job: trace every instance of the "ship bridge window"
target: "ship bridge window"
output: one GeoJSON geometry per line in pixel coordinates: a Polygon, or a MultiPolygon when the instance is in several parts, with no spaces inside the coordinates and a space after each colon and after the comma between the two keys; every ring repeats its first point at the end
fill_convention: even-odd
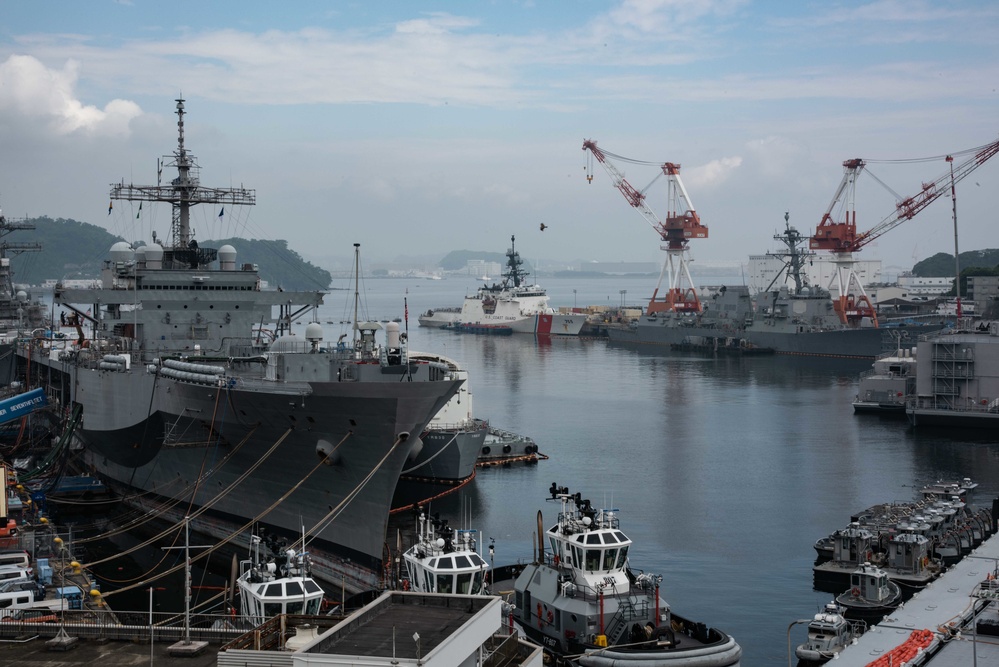
{"type": "Polygon", "coordinates": [[[486,565],[485,561],[477,554],[471,554],[469,557],[475,567],[482,567],[486,565]]]}
{"type": "Polygon", "coordinates": [[[615,534],[618,538],[620,542],[627,542],[629,541],[627,537],[621,532],[619,531],[615,531],[615,534]]]}
{"type": "Polygon", "coordinates": [[[473,566],[467,557],[463,555],[455,556],[456,568],[461,569],[468,568],[473,566]]]}
{"type": "Polygon", "coordinates": [[[617,537],[612,533],[604,533],[603,536],[604,542],[608,544],[614,544],[619,541],[617,537]]]}
{"type": "Polygon", "coordinates": [[[291,614],[301,614],[303,610],[304,603],[300,600],[293,602],[289,602],[286,606],[286,613],[291,614]]]}
{"type": "Polygon", "coordinates": [[[286,589],[286,595],[291,596],[298,596],[303,595],[303,590],[299,582],[295,581],[290,581],[285,583],[286,589]]]}
{"type": "Polygon", "coordinates": [[[266,590],[264,594],[265,597],[283,597],[282,583],[274,583],[269,585],[268,585],[266,590]]]}
{"type": "Polygon", "coordinates": [[[591,533],[586,536],[586,544],[600,544],[600,534],[591,533]]]}
{"type": "Polygon", "coordinates": [[[593,549],[587,549],[585,553],[585,570],[592,571],[599,569],[601,560],[601,550],[593,549]]]}
{"type": "Polygon", "coordinates": [[[312,580],[304,580],[305,588],[308,593],[318,593],[322,590],[320,586],[312,580]]]}
{"type": "Polygon", "coordinates": [[[437,559],[435,558],[429,561],[428,567],[432,569],[436,568],[437,563],[437,559]]]}
{"type": "Polygon", "coordinates": [[[439,569],[454,569],[453,560],[450,556],[439,560],[439,569]]]}
{"type": "Polygon", "coordinates": [[[436,593],[453,593],[453,577],[450,575],[444,575],[438,574],[436,580],[436,593]]]}
{"type": "Polygon", "coordinates": [[[618,568],[624,568],[625,564],[629,547],[625,546],[620,549],[618,556],[617,565],[618,568]]]}
{"type": "Polygon", "coordinates": [[[471,572],[466,574],[459,574],[457,577],[457,585],[456,592],[459,594],[470,594],[473,575],[471,572]]]}
{"type": "Polygon", "coordinates": [[[608,549],[604,551],[603,565],[603,569],[609,570],[614,568],[618,551],[618,549],[608,549]]]}
{"type": "Polygon", "coordinates": [[[282,613],[282,604],[278,603],[264,603],[264,615],[269,617],[272,616],[276,616],[282,613]]]}
{"type": "Polygon", "coordinates": [[[474,573],[473,578],[472,587],[469,593],[474,595],[482,593],[484,588],[484,571],[481,571],[474,573]]]}

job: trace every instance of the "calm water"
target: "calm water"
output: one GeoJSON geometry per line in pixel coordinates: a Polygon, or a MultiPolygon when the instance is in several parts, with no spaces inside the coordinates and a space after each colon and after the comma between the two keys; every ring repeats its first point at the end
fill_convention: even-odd
{"type": "MultiPolygon", "coordinates": [[[[473,336],[419,328],[415,317],[426,309],[454,305],[477,284],[472,280],[412,281],[365,280],[362,318],[387,319],[403,315],[403,298],[408,300],[411,349],[436,351],[460,361],[469,371],[476,415],[500,427],[532,436],[549,459],[533,467],[487,468],[462,492],[437,503],[433,510],[455,518],[470,507],[472,525],[496,540],[496,565],[530,558],[537,509],[543,510],[546,524],[555,518],[557,506],[545,502],[552,481],[581,492],[599,506],[619,508],[624,531],[633,539],[632,566],[664,575],[664,597],[679,611],[732,633],[744,648],[746,665],[787,665],[787,626],[792,620],[811,617],[832,596],[812,590],[813,541],[845,525],[853,512],[879,502],[914,499],[919,486],[932,481],[969,476],[982,483],[975,497],[988,502],[999,490],[999,448],[985,439],[912,431],[902,422],[855,416],[851,411],[858,373],[870,367],[866,362],[788,358],[705,359],[587,340],[473,336]]],[[[638,304],[651,293],[655,279],[548,279],[544,283],[557,306],[638,304]]],[[[339,335],[339,320],[352,316],[353,292],[334,291],[320,315],[329,336],[339,335]]],[[[804,639],[804,627],[792,630],[792,645],[804,639]]]]}

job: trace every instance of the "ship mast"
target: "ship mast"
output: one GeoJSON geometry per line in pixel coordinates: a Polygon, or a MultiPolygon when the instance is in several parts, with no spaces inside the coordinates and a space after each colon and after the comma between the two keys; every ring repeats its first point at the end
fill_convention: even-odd
{"type": "Polygon", "coordinates": [[[803,251],[799,248],[804,242],[804,237],[793,227],[789,226],[789,214],[787,211],[784,216],[786,228],[784,233],[775,235],[774,239],[783,242],[787,248],[786,252],[766,253],[770,256],[781,259],[785,265],[777,274],[768,286],[765,291],[770,291],[778,279],[782,276],[789,278],[794,282],[794,294],[801,294],[802,288],[808,286],[807,276],[802,273],[806,259],[813,257],[816,253],[809,251],[803,251]]]}
{"type": "Polygon", "coordinates": [[[170,247],[164,249],[164,268],[196,268],[206,265],[215,259],[218,252],[214,249],[199,249],[196,242],[191,238],[190,223],[191,207],[198,204],[220,204],[224,212],[224,206],[255,205],[255,190],[241,188],[207,188],[200,185],[199,173],[200,169],[194,156],[186,150],[184,142],[184,98],[178,98],[177,105],[178,146],[172,156],[166,156],[167,166],[175,166],[179,175],[168,184],[162,185],[159,177],[162,167],[158,171],[157,186],[146,186],[121,183],[112,185],[110,195],[112,200],[162,202],[172,204],[171,232],[170,247]]]}

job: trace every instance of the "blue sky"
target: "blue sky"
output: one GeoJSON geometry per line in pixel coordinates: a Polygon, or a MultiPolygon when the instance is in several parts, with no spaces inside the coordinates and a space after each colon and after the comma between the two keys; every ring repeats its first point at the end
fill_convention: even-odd
{"type": "MultiPolygon", "coordinates": [[[[157,158],[172,151],[176,136],[175,97],[187,98],[186,145],[199,158],[203,185],[256,188],[258,206],[220,221],[207,209],[194,222],[201,239],[237,233],[253,238],[282,238],[306,257],[348,257],[358,241],[369,264],[406,258],[435,261],[452,249],[504,251],[512,233],[525,257],[556,260],[659,261],[659,238],[613,187],[602,169],[586,184],[584,138],[620,155],[651,162],[679,162],[685,187],[711,237],[690,243],[695,265],[737,263],[770,249],[786,210],[798,229],[812,231],[833,198],[846,159],[894,160],[938,156],[930,162],[872,164],[857,186],[857,228],[868,229],[892,213],[896,195],[909,196],[948,170],[942,157],[999,139],[999,6],[992,2],[750,2],[738,0],[626,0],[622,2],[304,2],[286,3],[2,1],[0,30],[0,204],[7,215],[67,217],[102,225],[130,240],[169,233],[169,212],[144,212],[139,230],[127,202],[106,215],[110,182],[154,183],[157,158]]],[[[950,199],[944,198],[865,248],[858,256],[902,267],[954,246],[950,199]]],[[[999,246],[994,202],[999,168],[997,158],[957,185],[961,250],[999,246]]],[[[653,168],[620,163],[630,183],[646,191],[651,209],[666,215],[666,187],[653,168]]]]}

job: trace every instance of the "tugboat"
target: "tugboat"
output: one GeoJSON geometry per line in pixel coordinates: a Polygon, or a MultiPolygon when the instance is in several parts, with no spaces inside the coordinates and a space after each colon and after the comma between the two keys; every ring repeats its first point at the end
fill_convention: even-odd
{"type": "Polygon", "coordinates": [[[880,621],[886,614],[895,609],[901,604],[903,595],[900,586],[889,578],[885,571],[869,563],[863,563],[850,577],[850,589],[837,597],[836,602],[844,608],[847,616],[873,623],[880,621]]]}
{"type": "Polygon", "coordinates": [[[276,542],[268,542],[271,554],[261,553],[262,537],[253,534],[250,538],[251,551],[249,560],[240,561],[240,574],[236,581],[240,596],[240,609],[242,622],[255,626],[279,614],[300,614],[315,615],[320,612],[324,594],[322,589],[311,577],[311,562],[307,551],[297,552],[292,549],[281,551],[276,542]]]}
{"type": "Polygon", "coordinates": [[[599,667],[625,664],[635,667],[674,665],[688,667],[726,667],[739,665],[743,650],[727,633],[675,614],[659,593],[662,576],[632,571],[627,557],[632,541],[621,531],[616,509],[594,509],[589,501],[553,483],[550,500],[562,505],[556,523],[543,533],[541,510],[538,514],[538,551],[535,562],[526,566],[514,583],[515,603],[514,620],[530,639],[542,645],[555,662],[565,664],[569,660],[584,667],[599,667]]]}
{"type": "Polygon", "coordinates": [[[795,648],[795,656],[805,665],[818,665],[837,657],[842,650],[853,643],[866,631],[866,623],[862,621],[849,621],[844,616],[845,608],[835,602],[826,603],[823,611],[815,615],[813,620],[808,625],[808,635],[806,641],[795,648]]]}
{"type": "Polygon", "coordinates": [[[417,541],[403,555],[407,576],[401,580],[401,589],[427,593],[464,594],[474,595],[486,593],[486,577],[490,567],[478,552],[477,530],[471,529],[452,529],[446,519],[432,518],[421,510],[417,518],[417,541]]]}

